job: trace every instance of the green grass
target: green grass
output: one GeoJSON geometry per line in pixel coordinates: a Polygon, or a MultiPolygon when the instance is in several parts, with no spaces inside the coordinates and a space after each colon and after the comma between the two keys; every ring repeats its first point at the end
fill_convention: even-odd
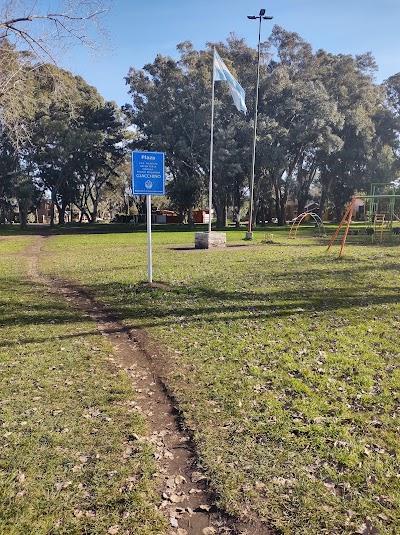
{"type": "MultiPolygon", "coordinates": [[[[8,535],[43,534],[105,534],[113,527],[119,526],[119,533],[152,534],[165,532],[165,523],[155,509],[155,498],[153,494],[155,466],[152,450],[145,441],[137,441],[134,434],[145,435],[146,423],[134,408],[135,396],[127,377],[112,366],[109,359],[112,349],[104,338],[98,334],[94,323],[73,309],[62,299],[49,296],[42,287],[26,279],[27,259],[15,254],[21,251],[14,238],[0,240],[0,365],[1,378],[0,447],[0,532],[8,535]]],[[[28,245],[30,238],[18,238],[19,244],[28,245]]]]}
{"type": "Polygon", "coordinates": [[[8,236],[0,236],[0,250],[2,255],[9,254],[21,253],[26,250],[32,240],[29,237],[21,235],[13,235],[12,239],[8,236]]]}
{"type": "Polygon", "coordinates": [[[227,232],[228,244],[244,246],[215,251],[183,250],[194,244],[194,233],[153,233],[153,277],[165,284],[150,288],[144,283],[147,275],[146,234],[139,233],[92,236],[60,236],[48,241],[42,267],[46,272],[74,279],[122,314],[126,321],[147,329],[167,349],[172,369],[167,381],[178,399],[187,424],[194,432],[200,457],[220,506],[241,517],[261,516],[287,534],[355,533],[376,527],[380,534],[395,534],[400,524],[399,413],[399,336],[400,328],[399,273],[400,251],[397,243],[370,246],[365,236],[350,236],[343,260],[337,260],[338,246],[326,254],[327,239],[316,238],[312,228],[302,232],[303,238],[289,241],[286,230],[275,228],[273,244],[261,244],[266,230],[255,231],[256,244],[249,247],[243,242],[244,230],[227,232]]]}

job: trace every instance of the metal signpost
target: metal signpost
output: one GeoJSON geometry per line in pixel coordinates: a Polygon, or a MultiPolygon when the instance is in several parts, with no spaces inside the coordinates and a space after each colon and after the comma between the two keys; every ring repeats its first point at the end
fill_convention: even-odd
{"type": "Polygon", "coordinates": [[[165,157],[164,153],[156,152],[144,152],[132,151],[132,169],[133,195],[146,195],[147,217],[148,253],[148,282],[152,284],[152,255],[151,232],[151,195],[165,195],[165,157]]]}

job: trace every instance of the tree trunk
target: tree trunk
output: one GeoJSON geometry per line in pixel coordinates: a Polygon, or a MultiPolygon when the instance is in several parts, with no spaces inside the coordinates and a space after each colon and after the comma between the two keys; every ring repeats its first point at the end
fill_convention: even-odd
{"type": "Polygon", "coordinates": [[[226,205],[217,205],[215,206],[217,219],[216,224],[217,229],[221,229],[226,227],[227,225],[227,209],[226,205]]]}
{"type": "Polygon", "coordinates": [[[322,188],[321,192],[321,196],[319,206],[319,210],[318,214],[322,221],[324,219],[324,215],[326,202],[328,198],[328,194],[332,183],[332,179],[327,179],[329,180],[321,180],[322,188]]]}
{"type": "Polygon", "coordinates": [[[234,209],[235,224],[235,228],[240,228],[241,221],[240,210],[237,210],[236,206],[234,209]]]}
{"type": "Polygon", "coordinates": [[[190,229],[194,229],[195,227],[193,216],[193,207],[190,207],[188,211],[188,224],[190,229]]]}
{"type": "Polygon", "coordinates": [[[286,223],[286,204],[289,192],[289,190],[285,187],[283,194],[278,184],[274,184],[275,194],[275,202],[276,214],[279,226],[284,226],[286,223]]]}
{"type": "Polygon", "coordinates": [[[343,206],[336,204],[335,205],[336,220],[339,224],[342,219],[343,215],[343,206]]]}
{"type": "Polygon", "coordinates": [[[55,223],[55,210],[56,198],[56,194],[54,190],[52,190],[51,193],[50,213],[50,227],[54,227],[55,223]]]}
{"type": "Polygon", "coordinates": [[[59,218],[58,225],[61,226],[65,224],[65,211],[66,209],[64,204],[61,204],[59,207],[57,204],[58,212],[58,216],[59,218]]]}
{"type": "Polygon", "coordinates": [[[234,195],[233,193],[234,203],[233,210],[235,221],[235,227],[238,228],[240,227],[241,218],[240,214],[241,204],[241,199],[240,184],[238,180],[235,180],[234,189],[234,195]]]}
{"type": "MultiPolygon", "coordinates": [[[[93,209],[91,213],[90,214],[91,217],[90,218],[91,223],[95,224],[97,221],[98,203],[97,199],[95,200],[93,200],[93,209]]],[[[129,215],[129,213],[126,214],[129,215]]]]}
{"type": "Polygon", "coordinates": [[[298,200],[298,213],[299,215],[305,211],[305,207],[308,199],[309,193],[309,188],[302,184],[300,187],[299,191],[298,200]]]}
{"type": "Polygon", "coordinates": [[[26,230],[27,228],[27,218],[28,214],[27,207],[23,205],[25,204],[23,203],[19,203],[19,210],[20,222],[20,226],[22,230],[26,230]]]}
{"type": "Polygon", "coordinates": [[[322,189],[321,194],[319,205],[319,207],[318,214],[322,221],[323,219],[324,221],[324,216],[325,208],[327,197],[327,192],[323,185],[322,189]]]}

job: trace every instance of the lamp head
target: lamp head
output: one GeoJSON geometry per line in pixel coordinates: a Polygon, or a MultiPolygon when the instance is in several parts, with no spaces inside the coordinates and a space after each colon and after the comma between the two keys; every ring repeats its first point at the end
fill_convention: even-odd
{"type": "Polygon", "coordinates": [[[259,16],[261,17],[265,15],[265,11],[267,10],[263,9],[260,9],[260,11],[259,16]]]}
{"type": "Polygon", "coordinates": [[[247,16],[247,18],[253,20],[259,17],[253,16],[247,16]]]}

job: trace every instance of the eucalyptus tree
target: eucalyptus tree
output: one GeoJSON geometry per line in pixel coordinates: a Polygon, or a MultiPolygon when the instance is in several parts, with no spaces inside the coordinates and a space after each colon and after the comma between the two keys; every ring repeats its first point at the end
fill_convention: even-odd
{"type": "Polygon", "coordinates": [[[11,141],[4,130],[0,133],[0,223],[5,223],[10,217],[10,213],[13,207],[12,199],[14,194],[13,189],[15,178],[19,170],[19,166],[18,155],[15,146],[11,141]]]}
{"type": "Polygon", "coordinates": [[[336,104],[331,100],[327,91],[318,78],[318,65],[310,45],[295,33],[289,32],[275,25],[269,40],[270,54],[274,56],[269,67],[269,74],[261,88],[259,140],[258,144],[259,176],[267,177],[273,192],[278,223],[285,224],[285,208],[290,195],[297,194],[301,210],[304,206],[309,194],[310,185],[316,174],[318,167],[318,156],[322,147],[336,147],[341,141],[333,134],[333,129],[341,120],[336,104]]]}
{"type": "Polygon", "coordinates": [[[114,187],[113,178],[117,176],[127,154],[126,146],[128,139],[122,114],[115,104],[110,102],[103,102],[94,106],[89,100],[81,108],[81,121],[79,128],[83,145],[76,156],[76,166],[74,173],[78,180],[78,196],[74,201],[82,213],[86,214],[92,223],[96,222],[99,205],[105,190],[114,187]]]}
{"type": "Polygon", "coordinates": [[[126,106],[124,110],[137,129],[137,138],[132,148],[165,152],[169,177],[172,183],[169,189],[173,192],[178,182],[185,184],[194,183],[187,191],[200,191],[204,188],[207,171],[207,156],[209,149],[209,133],[210,97],[209,87],[210,73],[204,52],[196,52],[190,42],[178,44],[180,58],[177,62],[171,58],[157,55],[153,63],[145,65],[142,70],[130,68],[126,81],[130,87],[129,92],[132,98],[132,104],[126,106]]]}
{"type": "Polygon", "coordinates": [[[33,152],[31,156],[36,164],[39,178],[45,188],[51,192],[52,203],[51,224],[54,224],[54,206],[58,211],[60,225],[64,222],[65,209],[72,204],[77,204],[94,222],[102,189],[108,184],[124,154],[125,127],[116,104],[106,103],[94,87],[90,86],[80,77],[75,77],[63,70],[57,76],[62,78],[63,91],[57,92],[51,87],[52,77],[46,78],[41,72],[38,77],[38,101],[33,130],[33,152]]]}
{"type": "Polygon", "coordinates": [[[32,174],[32,171],[29,166],[24,166],[16,173],[12,188],[12,197],[15,198],[18,206],[18,210],[21,229],[25,230],[27,227],[29,213],[35,208],[37,207],[42,197],[42,190],[32,174]]]}
{"type": "Polygon", "coordinates": [[[381,88],[374,83],[374,74],[376,70],[375,61],[369,53],[357,56],[345,55],[334,55],[318,50],[317,57],[319,62],[320,78],[331,98],[336,103],[338,111],[342,117],[342,122],[335,127],[334,132],[342,141],[341,147],[335,151],[322,151],[319,180],[321,185],[320,215],[322,216],[327,198],[333,201],[336,213],[336,218],[340,219],[345,205],[356,191],[366,187],[369,171],[377,154],[376,147],[377,135],[376,122],[377,114],[383,105],[384,101],[384,93],[381,88]]]}
{"type": "Polygon", "coordinates": [[[387,79],[383,85],[386,91],[386,105],[383,111],[381,109],[378,118],[378,131],[380,139],[384,139],[385,143],[392,148],[394,160],[393,167],[394,175],[398,178],[400,171],[400,73],[397,73],[387,79]]]}
{"type": "MultiPolygon", "coordinates": [[[[193,202],[193,198],[203,197],[208,187],[210,148],[211,92],[213,60],[212,46],[210,43],[207,50],[195,51],[191,42],[184,42],[177,46],[180,56],[178,61],[158,55],[153,63],[147,65],[141,70],[131,68],[126,79],[129,85],[133,104],[127,105],[126,110],[138,130],[138,137],[135,147],[150,150],[165,152],[167,166],[171,181],[168,191],[176,197],[176,192],[181,185],[187,193],[186,210],[193,202]]],[[[226,226],[227,207],[232,202],[235,181],[240,191],[247,174],[244,164],[243,135],[246,148],[250,145],[250,128],[246,128],[246,119],[240,116],[233,104],[232,99],[225,84],[215,84],[215,100],[213,188],[213,202],[217,215],[217,227],[226,226]]],[[[243,42],[232,36],[227,45],[219,43],[218,47],[232,73],[236,74],[231,60],[245,53],[246,48],[243,42]]],[[[180,206],[184,199],[180,194],[180,206]]]]}

